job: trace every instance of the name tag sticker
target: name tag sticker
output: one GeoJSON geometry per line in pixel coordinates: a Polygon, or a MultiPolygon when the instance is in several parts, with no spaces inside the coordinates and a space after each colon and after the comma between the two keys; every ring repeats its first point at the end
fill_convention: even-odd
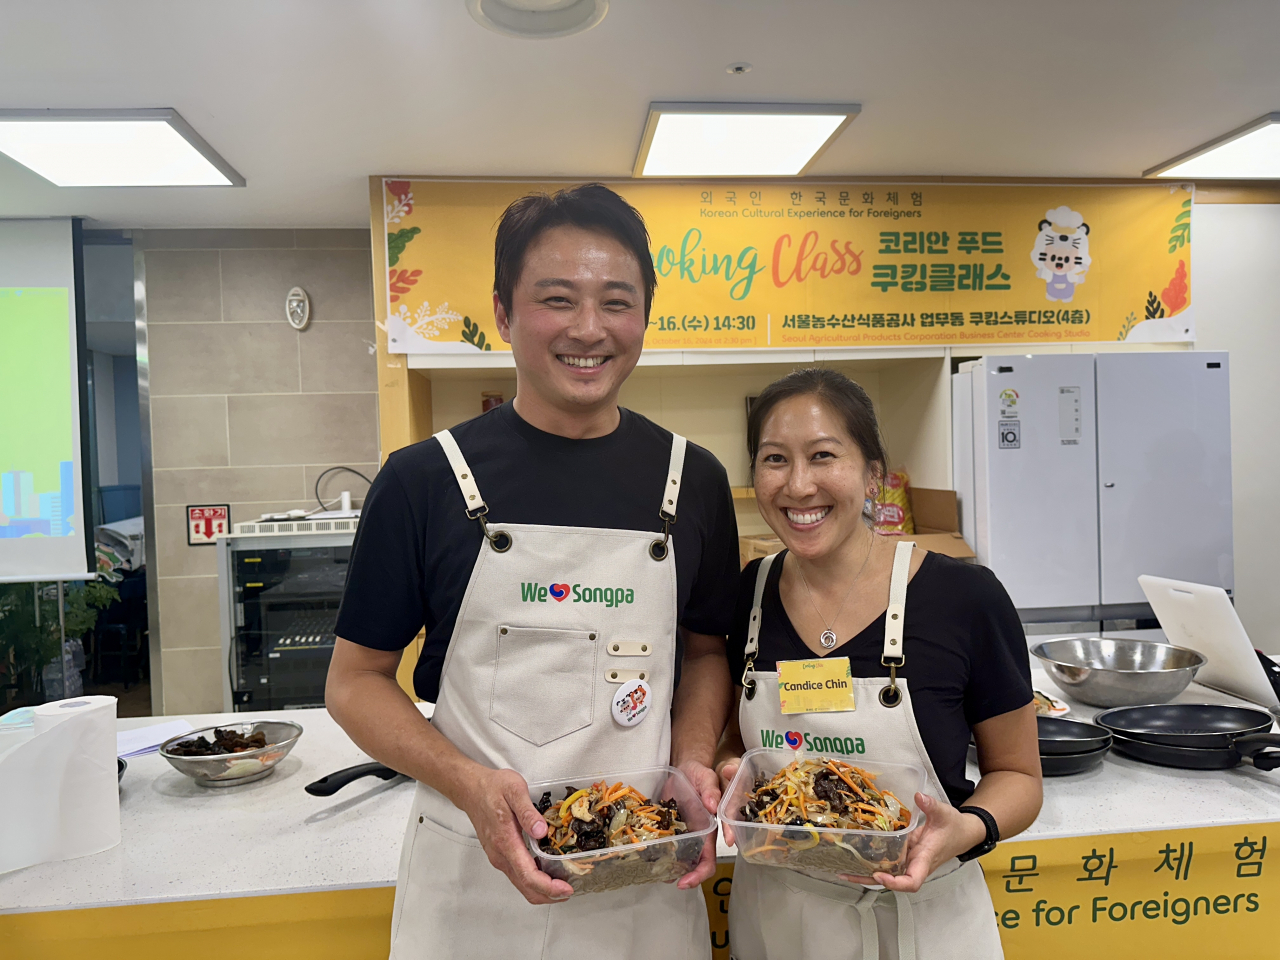
{"type": "Polygon", "coordinates": [[[849,659],[842,657],[794,661],[782,661],[777,664],[781,714],[848,712],[856,710],[849,659]]]}

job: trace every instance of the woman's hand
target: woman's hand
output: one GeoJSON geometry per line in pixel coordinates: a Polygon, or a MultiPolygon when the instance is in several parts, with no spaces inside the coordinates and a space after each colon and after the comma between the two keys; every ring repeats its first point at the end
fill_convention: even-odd
{"type": "MultiPolygon", "coordinates": [[[[695,761],[686,761],[678,767],[688,778],[696,790],[701,801],[714,821],[721,794],[718,778],[712,769],[695,761]]],[[[713,832],[706,839],[699,864],[692,871],[681,878],[677,884],[679,889],[691,889],[715,874],[716,866],[716,836],[713,832]]]]}
{"type": "Polygon", "coordinates": [[[931,874],[942,864],[982,842],[986,837],[986,826],[976,815],[961,813],[954,806],[918,792],[915,797],[917,804],[926,817],[926,823],[916,831],[909,848],[906,873],[898,877],[879,872],[870,877],[843,876],[847,880],[864,884],[880,884],[890,890],[907,893],[918,891],[931,874]]]}

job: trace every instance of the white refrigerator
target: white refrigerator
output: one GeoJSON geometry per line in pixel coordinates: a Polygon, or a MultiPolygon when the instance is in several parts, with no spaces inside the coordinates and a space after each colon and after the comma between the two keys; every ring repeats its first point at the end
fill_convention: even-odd
{"type": "Polygon", "coordinates": [[[991,356],[962,365],[953,378],[953,461],[963,534],[981,562],[996,572],[1020,610],[1058,611],[1062,619],[1110,619],[1134,615],[1121,609],[1146,603],[1136,577],[1148,574],[1233,588],[1228,354],[1215,351],[991,356]]]}

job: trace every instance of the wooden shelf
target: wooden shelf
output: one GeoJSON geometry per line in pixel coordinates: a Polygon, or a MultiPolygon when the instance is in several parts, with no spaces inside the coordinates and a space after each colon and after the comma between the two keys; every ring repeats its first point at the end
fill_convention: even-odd
{"type": "Polygon", "coordinates": [[[754,488],[749,486],[743,486],[739,487],[731,487],[732,498],[735,500],[752,500],[756,499],[754,488]]]}

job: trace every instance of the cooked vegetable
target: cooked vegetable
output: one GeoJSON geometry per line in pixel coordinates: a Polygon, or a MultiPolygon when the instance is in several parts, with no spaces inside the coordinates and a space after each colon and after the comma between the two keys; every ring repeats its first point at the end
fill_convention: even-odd
{"type": "Polygon", "coordinates": [[[191,757],[216,756],[262,749],[268,746],[265,734],[261,730],[246,737],[231,729],[215,728],[213,742],[204,737],[197,737],[191,740],[180,741],[168,748],[168,752],[174,756],[191,757]]]}
{"type": "MultiPolygon", "coordinates": [[[[906,829],[910,825],[911,813],[893,794],[875,787],[876,775],[838,760],[805,758],[793,761],[769,779],[760,778],[747,796],[741,814],[744,821],[795,827],[821,827],[892,832],[906,829]]],[[[783,832],[783,838],[793,843],[793,847],[803,849],[818,844],[819,835],[811,830],[792,830],[783,832]]]]}
{"type": "Polygon", "coordinates": [[[687,832],[687,827],[679,818],[675,799],[658,802],[651,801],[632,787],[619,783],[610,786],[602,781],[583,789],[568,788],[566,798],[558,805],[548,802],[546,807],[539,806],[548,824],[548,835],[538,842],[542,851],[559,855],[628,845],[665,837],[676,836],[687,832]]]}

